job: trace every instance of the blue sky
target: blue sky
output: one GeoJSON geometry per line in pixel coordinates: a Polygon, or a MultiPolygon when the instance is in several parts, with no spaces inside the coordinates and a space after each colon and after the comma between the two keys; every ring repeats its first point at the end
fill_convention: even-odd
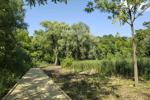
{"type": "MultiPolygon", "coordinates": [[[[25,22],[29,25],[28,30],[31,36],[34,32],[34,30],[36,30],[41,29],[40,22],[45,20],[54,21],[64,22],[68,24],[78,23],[79,22],[83,22],[89,26],[92,34],[97,36],[98,35],[100,36],[108,34],[115,34],[118,32],[122,34],[124,36],[130,36],[130,28],[128,25],[120,26],[120,24],[118,23],[112,24],[112,21],[107,19],[107,15],[106,13],[102,13],[99,11],[94,11],[93,13],[89,14],[84,11],[84,7],[85,7],[88,0],[70,0],[67,5],[65,4],[56,4],[49,2],[48,1],[48,5],[40,6],[38,6],[30,8],[29,6],[25,6],[26,10],[25,22]]],[[[142,23],[150,20],[150,13],[148,10],[144,15],[137,20],[135,24],[136,29],[140,29],[143,28],[142,23]]]]}

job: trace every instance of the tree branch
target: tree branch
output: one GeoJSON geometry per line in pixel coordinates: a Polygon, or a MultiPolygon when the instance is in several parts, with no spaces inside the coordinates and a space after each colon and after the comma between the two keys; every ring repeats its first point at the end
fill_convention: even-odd
{"type": "Polygon", "coordinates": [[[139,13],[138,12],[137,16],[134,17],[134,21],[139,17],[142,15],[143,15],[143,14],[146,10],[150,8],[150,3],[148,6],[139,13]]]}
{"type": "Polygon", "coordinates": [[[125,20],[126,19],[122,19],[123,21],[130,25],[132,24],[130,22],[125,20]]]}

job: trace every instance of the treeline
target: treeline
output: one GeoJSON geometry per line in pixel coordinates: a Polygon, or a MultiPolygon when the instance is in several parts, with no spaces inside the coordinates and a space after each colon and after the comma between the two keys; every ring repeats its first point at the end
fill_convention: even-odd
{"type": "Polygon", "coordinates": [[[150,22],[146,22],[143,24],[146,28],[142,30],[142,29],[136,31],[137,35],[136,33],[137,45],[138,49],[137,47],[138,55],[138,56],[145,57],[150,57],[150,22]]]}
{"type": "MultiPolygon", "coordinates": [[[[60,64],[65,68],[67,68],[77,72],[83,72],[89,70],[95,70],[99,73],[105,75],[111,76],[112,75],[120,76],[128,78],[133,78],[133,63],[131,58],[132,50],[131,41],[132,41],[130,37],[125,37],[118,33],[115,35],[93,36],[90,31],[89,27],[85,24],[81,22],[72,25],[68,25],[65,23],[46,21],[45,21],[40,24],[43,26],[43,30],[36,30],[31,40],[31,54],[33,62],[35,65],[42,62],[49,63],[54,63],[55,65],[60,64]]],[[[150,58],[149,60],[150,54],[150,27],[149,22],[147,22],[143,24],[146,28],[142,30],[143,29],[135,31],[137,32],[136,36],[138,61],[138,66],[139,78],[142,79],[150,79],[150,62],[149,64],[150,58]]]]}
{"type": "MultiPolygon", "coordinates": [[[[122,58],[131,58],[132,51],[131,50],[131,38],[129,37],[125,37],[121,36],[118,32],[116,35],[106,35],[99,37],[101,36],[93,36],[90,32],[90,31],[89,27],[85,24],[81,22],[72,25],[68,25],[65,23],[55,22],[45,21],[40,24],[42,25],[44,29],[35,31],[35,32],[31,40],[31,55],[33,59],[33,62],[43,62],[59,64],[65,58],[72,58],[75,60],[93,60],[97,59],[99,60],[103,59],[122,58]]],[[[147,25],[147,28],[143,30],[138,30],[136,35],[137,47],[138,51],[137,53],[138,57],[149,57],[150,55],[150,35],[149,31],[150,29],[147,22],[146,27],[147,25]]]]}

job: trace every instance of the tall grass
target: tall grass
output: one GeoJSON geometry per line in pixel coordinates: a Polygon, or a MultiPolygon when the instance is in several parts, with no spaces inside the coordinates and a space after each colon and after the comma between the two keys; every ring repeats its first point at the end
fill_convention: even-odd
{"type": "Polygon", "coordinates": [[[115,69],[115,65],[114,60],[106,60],[108,59],[99,61],[101,63],[99,67],[101,68],[100,73],[103,74],[108,75],[109,76],[114,74],[115,69]]]}
{"type": "MultiPolygon", "coordinates": [[[[63,61],[62,67],[65,68],[72,70],[76,72],[80,72],[89,70],[93,70],[94,69],[97,73],[109,76],[113,75],[118,76],[120,76],[128,78],[133,78],[133,71],[134,73],[132,61],[131,59],[120,59],[106,60],[108,59],[102,60],[89,60],[77,61],[69,60],[69,57],[68,59],[63,61]]],[[[139,76],[145,79],[150,79],[150,58],[141,58],[139,59],[138,60],[138,66],[139,76]]]]}
{"type": "Polygon", "coordinates": [[[131,59],[119,59],[115,61],[115,75],[120,76],[128,77],[132,77],[133,75],[133,69],[131,59]]]}
{"type": "Polygon", "coordinates": [[[150,79],[150,58],[140,58],[138,61],[138,63],[139,75],[143,77],[145,79],[150,79]]]}
{"type": "Polygon", "coordinates": [[[95,60],[86,60],[84,61],[74,61],[71,66],[72,69],[73,67],[73,70],[77,72],[80,71],[84,71],[96,69],[96,70],[98,73],[101,69],[100,65],[101,63],[99,61],[95,60]]]}

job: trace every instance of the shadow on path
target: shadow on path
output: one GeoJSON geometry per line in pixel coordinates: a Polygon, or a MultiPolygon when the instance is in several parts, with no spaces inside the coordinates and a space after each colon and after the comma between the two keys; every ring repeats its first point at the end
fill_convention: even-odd
{"type": "Polygon", "coordinates": [[[5,96],[3,100],[68,100],[70,99],[59,90],[58,86],[56,86],[52,80],[45,74],[44,75],[43,71],[37,68],[32,68],[34,69],[30,69],[22,78],[17,84],[15,88],[14,86],[14,89],[5,96]]]}
{"type": "Polygon", "coordinates": [[[103,76],[96,74],[93,75],[83,74],[82,75],[78,73],[65,73],[65,74],[60,72],[58,68],[57,70],[44,70],[44,71],[48,76],[53,78],[54,80],[65,92],[66,93],[74,100],[101,100],[101,98],[104,98],[110,96],[114,96],[115,98],[119,98],[119,95],[115,93],[115,92],[119,86],[115,85],[112,85],[109,83],[110,79],[103,76]]]}

